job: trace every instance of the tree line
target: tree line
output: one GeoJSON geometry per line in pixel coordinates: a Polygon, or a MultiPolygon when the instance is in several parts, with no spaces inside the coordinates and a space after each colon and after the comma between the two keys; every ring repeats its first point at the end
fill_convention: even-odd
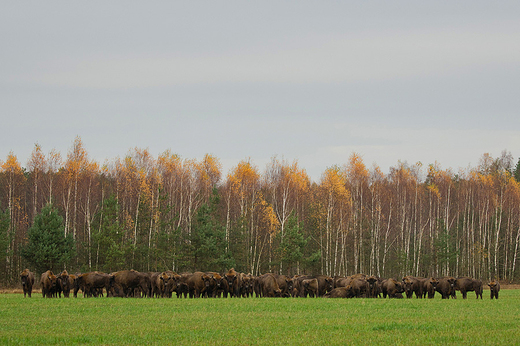
{"type": "Polygon", "coordinates": [[[519,280],[518,257],[520,238],[520,161],[515,166],[511,154],[504,151],[497,159],[484,153],[477,167],[462,170],[442,169],[438,163],[427,165],[399,162],[385,174],[375,165],[368,168],[358,154],[352,154],[345,164],[326,168],[318,182],[313,182],[299,164],[274,157],[262,171],[250,160],[241,161],[224,177],[219,159],[207,153],[201,160],[184,159],[168,150],[154,158],[147,149],[134,148],[124,157],[100,164],[91,159],[78,136],[64,159],[55,149],[46,154],[37,143],[25,168],[11,152],[0,164],[0,282],[3,286],[19,284],[19,273],[26,267],[41,272],[47,270],[77,272],[101,271],[109,273],[126,268],[144,271],[194,272],[200,270],[224,271],[227,267],[255,275],[270,272],[288,275],[320,273],[330,276],[346,276],[356,272],[383,277],[401,277],[405,274],[427,277],[452,276],[467,276],[485,279],[519,280]],[[51,237],[45,227],[58,231],[51,237]]]}

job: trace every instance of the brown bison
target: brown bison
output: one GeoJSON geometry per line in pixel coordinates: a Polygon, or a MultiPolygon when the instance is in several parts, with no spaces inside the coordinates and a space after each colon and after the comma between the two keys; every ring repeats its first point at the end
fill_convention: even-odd
{"type": "MultiPolygon", "coordinates": [[[[253,280],[253,290],[257,298],[262,297],[261,277],[262,276],[256,276],[253,280]]],[[[226,284],[228,283],[224,280],[226,283],[226,284]]],[[[291,293],[292,295],[292,292],[291,293]]]]}
{"type": "Polygon", "coordinates": [[[413,294],[415,293],[416,298],[422,298],[423,294],[422,289],[423,289],[423,285],[422,280],[423,282],[424,278],[415,277],[411,276],[405,276],[402,280],[404,287],[405,293],[407,298],[412,298],[413,294]]]}
{"type": "Polygon", "coordinates": [[[436,287],[436,291],[440,293],[442,297],[442,299],[448,299],[451,297],[455,299],[456,298],[455,291],[455,283],[456,279],[452,277],[442,277],[437,280],[439,281],[436,287]]]}
{"type": "Polygon", "coordinates": [[[435,278],[431,277],[422,281],[423,287],[423,298],[428,297],[429,299],[433,299],[435,295],[436,287],[439,281],[435,278]]]}
{"type": "Polygon", "coordinates": [[[107,297],[119,297],[123,298],[125,297],[124,292],[122,288],[119,284],[115,283],[114,283],[109,287],[109,291],[107,293],[107,297]]]}
{"type": "MultiPolygon", "coordinates": [[[[225,280],[219,273],[215,272],[207,272],[206,274],[211,277],[210,278],[210,283],[209,288],[208,286],[209,292],[208,291],[207,295],[214,298],[220,297],[219,298],[223,295],[224,289],[224,282],[225,280]]],[[[227,295],[227,290],[226,293],[227,295]]]]}
{"type": "Polygon", "coordinates": [[[388,278],[390,279],[383,280],[381,286],[382,288],[383,298],[389,297],[390,298],[402,298],[402,294],[404,291],[404,287],[402,282],[398,282],[398,281],[392,278],[388,278]]]}
{"type": "Polygon", "coordinates": [[[141,292],[144,296],[151,297],[151,281],[150,277],[147,273],[143,273],[133,270],[124,270],[113,273],[109,275],[110,279],[110,287],[115,286],[113,285],[118,284],[122,289],[125,297],[129,297],[136,296],[136,292],[141,292]]]}
{"type": "Polygon", "coordinates": [[[483,284],[481,280],[474,279],[469,277],[461,277],[456,279],[454,288],[460,291],[464,299],[468,298],[467,297],[467,292],[470,291],[475,291],[477,299],[480,297],[482,299],[483,288],[483,284]]]}
{"type": "Polygon", "coordinates": [[[303,297],[305,297],[310,296],[311,298],[318,297],[318,292],[319,286],[318,279],[314,278],[310,279],[304,279],[301,283],[304,289],[303,297]]]}
{"type": "Polygon", "coordinates": [[[293,277],[293,287],[292,294],[291,292],[292,297],[302,297],[304,292],[304,289],[302,283],[303,280],[311,278],[310,276],[302,275],[297,275],[293,277]]]}
{"type": "Polygon", "coordinates": [[[52,298],[56,293],[57,281],[57,277],[51,272],[53,271],[48,270],[41,275],[40,285],[41,285],[42,292],[42,296],[45,298],[52,298]]]}
{"type": "MultiPolygon", "coordinates": [[[[100,290],[102,294],[104,288],[106,291],[108,297],[108,294],[111,289],[111,275],[104,273],[95,271],[77,275],[76,279],[74,281],[74,297],[77,297],[77,292],[81,289],[85,298],[92,297],[96,297],[100,295],[100,290]]],[[[111,295],[114,296],[119,296],[117,295],[111,295]]]]}
{"type": "Polygon", "coordinates": [[[315,277],[318,281],[318,293],[317,293],[319,297],[323,297],[326,293],[331,291],[334,287],[334,280],[332,277],[324,275],[318,275],[315,277]]]}
{"type": "Polygon", "coordinates": [[[381,289],[381,282],[379,278],[375,276],[372,275],[366,279],[368,286],[367,297],[370,298],[375,298],[380,297],[381,289]]]}
{"type": "Polygon", "coordinates": [[[243,273],[240,273],[241,282],[242,282],[240,289],[240,296],[244,298],[248,298],[249,297],[251,292],[251,288],[253,284],[252,275],[243,273]]]}
{"type": "Polygon", "coordinates": [[[293,297],[305,297],[305,289],[302,282],[307,279],[311,279],[315,278],[312,276],[304,275],[300,275],[298,276],[294,276],[293,279],[293,297]]]}
{"type": "Polygon", "coordinates": [[[343,287],[347,287],[351,280],[351,277],[336,277],[334,281],[334,288],[343,287]]]}
{"type": "Polygon", "coordinates": [[[487,284],[490,288],[490,297],[491,299],[495,298],[498,299],[500,289],[500,285],[498,281],[494,280],[487,284]]]}
{"type": "Polygon", "coordinates": [[[169,290],[172,285],[170,281],[174,279],[167,273],[165,272],[150,272],[151,292],[151,297],[169,297],[169,290]]]}
{"type": "Polygon", "coordinates": [[[175,284],[173,289],[172,287],[172,292],[176,292],[177,298],[183,298],[181,297],[187,298],[189,293],[189,288],[187,282],[189,278],[190,278],[192,274],[190,273],[183,273],[179,275],[174,275],[175,279],[175,284]]]}
{"type": "Polygon", "coordinates": [[[281,296],[284,297],[290,297],[293,287],[293,279],[290,277],[284,275],[272,274],[276,277],[277,283],[282,292],[281,291],[281,296]]]}
{"type": "Polygon", "coordinates": [[[258,278],[258,282],[260,287],[262,297],[280,297],[282,292],[277,283],[277,281],[275,277],[272,273],[268,273],[263,275],[258,278]]]}
{"type": "Polygon", "coordinates": [[[150,276],[151,284],[151,296],[154,297],[162,297],[164,292],[164,282],[159,279],[159,277],[161,274],[161,272],[152,272],[150,276]]]}
{"type": "Polygon", "coordinates": [[[249,294],[250,297],[254,297],[254,283],[256,278],[257,277],[251,274],[248,274],[248,275],[250,278],[249,286],[248,290],[249,294]]]}
{"type": "Polygon", "coordinates": [[[366,280],[367,276],[368,275],[359,273],[350,276],[344,277],[336,277],[336,279],[334,281],[334,287],[345,287],[349,285],[352,281],[353,280],[357,279],[366,280]]]}
{"type": "Polygon", "coordinates": [[[24,298],[28,295],[30,299],[32,292],[32,286],[33,288],[35,278],[34,277],[34,273],[30,272],[27,268],[21,274],[21,281],[24,294],[24,298]]]}
{"type": "Polygon", "coordinates": [[[365,278],[359,277],[351,280],[351,281],[347,287],[350,286],[352,289],[353,293],[356,298],[365,297],[369,296],[368,295],[369,285],[365,278]]]}
{"type": "Polygon", "coordinates": [[[217,290],[217,283],[213,275],[213,272],[207,272],[202,275],[202,278],[204,282],[205,288],[202,295],[205,298],[216,298],[217,290]]]}
{"type": "Polygon", "coordinates": [[[188,288],[189,297],[192,298],[200,298],[201,296],[205,291],[206,285],[203,278],[204,274],[203,272],[195,272],[188,277],[186,281],[188,288]]]}
{"type": "Polygon", "coordinates": [[[227,298],[228,296],[229,289],[229,285],[225,277],[219,274],[220,273],[216,273],[212,276],[214,277],[216,282],[217,282],[217,297],[220,298],[220,297],[227,298]]]}
{"type": "Polygon", "coordinates": [[[351,286],[347,285],[346,287],[338,287],[325,294],[324,298],[352,298],[354,297],[354,293],[351,286]]]}
{"type": "MultiPolygon", "coordinates": [[[[75,284],[76,278],[77,280],[77,275],[73,274],[69,274],[69,280],[70,288],[73,292],[74,290],[75,284]]],[[[69,295],[70,297],[70,293],[69,291],[69,295]]]]}
{"type": "MultiPolygon", "coordinates": [[[[177,274],[176,272],[170,271],[166,271],[161,274],[162,279],[164,282],[165,287],[164,288],[164,296],[170,298],[172,297],[172,293],[175,292],[178,296],[180,293],[180,289],[181,275],[177,274]]],[[[187,286],[185,290],[187,293],[187,286]]]]}
{"type": "Polygon", "coordinates": [[[70,290],[73,288],[73,281],[70,276],[66,270],[64,270],[57,276],[58,284],[60,290],[58,291],[62,292],[64,297],[69,298],[70,294],[70,290]]]}
{"type": "Polygon", "coordinates": [[[228,283],[229,289],[229,293],[231,297],[240,297],[240,291],[242,286],[242,282],[240,274],[236,272],[234,268],[232,268],[225,274],[225,278],[228,283]]]}
{"type": "Polygon", "coordinates": [[[292,279],[292,297],[305,297],[310,293],[306,292],[303,283],[304,280],[309,280],[316,279],[318,283],[318,289],[316,295],[319,297],[323,296],[334,288],[334,279],[331,277],[323,275],[312,276],[307,275],[303,275],[299,276],[294,276],[292,279]]]}

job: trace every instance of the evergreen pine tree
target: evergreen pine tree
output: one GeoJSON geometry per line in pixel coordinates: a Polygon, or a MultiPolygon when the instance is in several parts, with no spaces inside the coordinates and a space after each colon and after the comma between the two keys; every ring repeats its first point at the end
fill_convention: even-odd
{"type": "Polygon", "coordinates": [[[193,258],[193,265],[195,270],[210,271],[225,271],[234,265],[234,261],[226,251],[225,228],[218,216],[218,209],[220,201],[220,197],[216,188],[214,188],[209,203],[204,204],[199,208],[195,222],[192,230],[191,247],[193,258]]]}
{"type": "MultiPolygon", "coordinates": [[[[8,260],[11,256],[9,248],[9,245],[12,238],[9,233],[10,219],[10,214],[8,208],[4,211],[0,211],[0,272],[2,279],[9,277],[8,272],[8,260]]],[[[7,282],[0,282],[5,284],[7,282]]]]}
{"type": "Polygon", "coordinates": [[[513,175],[517,182],[520,182],[520,159],[519,159],[515,168],[513,172],[513,175]]]}
{"type": "Polygon", "coordinates": [[[21,254],[24,259],[40,273],[50,270],[56,272],[61,270],[72,260],[74,253],[74,241],[71,234],[65,235],[63,222],[63,218],[59,215],[57,210],[49,202],[34,219],[34,223],[28,231],[28,242],[21,250],[21,254]]]}
{"type": "Polygon", "coordinates": [[[124,240],[125,231],[119,221],[118,215],[119,211],[119,205],[115,196],[111,195],[108,199],[104,200],[101,210],[95,216],[93,224],[93,232],[92,236],[94,253],[93,256],[93,267],[97,270],[109,272],[125,269],[125,261],[131,250],[125,245],[124,240]]]}
{"type": "MultiPolygon", "coordinates": [[[[304,260],[304,249],[307,243],[307,241],[303,235],[302,230],[303,226],[298,221],[296,216],[293,212],[288,219],[284,237],[280,244],[278,251],[280,256],[280,260],[284,263],[284,274],[287,268],[287,272],[293,271],[292,275],[297,272],[297,268],[302,260],[304,260]]],[[[278,233],[277,237],[281,236],[278,233]]]]}

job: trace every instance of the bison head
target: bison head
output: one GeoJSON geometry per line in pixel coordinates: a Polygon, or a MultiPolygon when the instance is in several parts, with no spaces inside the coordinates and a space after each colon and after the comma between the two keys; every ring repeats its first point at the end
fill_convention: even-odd
{"type": "Polygon", "coordinates": [[[21,278],[22,286],[25,287],[28,285],[28,278],[29,274],[25,271],[21,273],[21,278]]]}
{"type": "Polygon", "coordinates": [[[222,285],[222,280],[223,280],[222,276],[221,276],[217,273],[212,275],[216,285],[216,287],[220,289],[222,285]]]}
{"type": "Polygon", "coordinates": [[[231,287],[232,287],[234,283],[237,279],[237,278],[236,274],[228,274],[230,273],[226,274],[226,280],[230,288],[231,287]]]}
{"type": "Polygon", "coordinates": [[[326,285],[326,292],[331,292],[334,287],[334,279],[332,277],[328,277],[325,279],[326,285]]]}
{"type": "Polygon", "coordinates": [[[396,282],[395,286],[396,290],[396,293],[401,293],[405,292],[405,288],[403,283],[399,282],[396,282]]]}
{"type": "Polygon", "coordinates": [[[174,279],[168,273],[164,272],[162,272],[159,276],[160,281],[162,284],[164,288],[165,292],[171,292],[172,288],[173,290],[174,283],[174,279]]]}
{"type": "Polygon", "coordinates": [[[344,289],[345,289],[345,298],[351,298],[355,297],[355,292],[353,288],[349,283],[344,289]]]}
{"type": "Polygon", "coordinates": [[[159,278],[165,286],[169,282],[171,278],[166,272],[162,272],[159,276],[159,278]]]}
{"type": "Polygon", "coordinates": [[[250,288],[252,284],[252,281],[250,277],[248,276],[244,276],[242,279],[242,287],[245,292],[249,292],[250,288]]]}
{"type": "Polygon", "coordinates": [[[450,285],[450,287],[454,288],[456,283],[456,279],[452,277],[449,277],[447,280],[450,285]]]}
{"type": "Polygon", "coordinates": [[[69,285],[68,276],[67,277],[63,277],[59,276],[57,281],[59,286],[62,290],[67,290],[69,285]]]}
{"type": "Polygon", "coordinates": [[[286,277],[285,282],[286,280],[287,290],[289,292],[291,292],[293,288],[294,284],[293,280],[291,279],[293,278],[286,277]]]}
{"type": "Polygon", "coordinates": [[[411,278],[409,278],[407,277],[403,278],[402,282],[404,286],[405,290],[410,290],[412,289],[413,281],[409,279],[411,278]]]}
{"type": "Polygon", "coordinates": [[[208,288],[211,286],[213,280],[212,276],[205,274],[203,274],[202,277],[202,279],[204,282],[205,287],[208,288]]]}
{"type": "Polygon", "coordinates": [[[429,280],[429,282],[432,286],[435,291],[436,289],[436,288],[439,282],[439,280],[435,278],[431,277],[429,280]]]}
{"type": "Polygon", "coordinates": [[[374,288],[378,280],[377,279],[375,276],[369,276],[371,277],[367,278],[367,283],[368,281],[369,286],[371,289],[374,288]]]}
{"type": "Polygon", "coordinates": [[[58,279],[51,271],[48,276],[48,279],[50,284],[50,288],[52,289],[56,287],[58,283],[58,279]]]}

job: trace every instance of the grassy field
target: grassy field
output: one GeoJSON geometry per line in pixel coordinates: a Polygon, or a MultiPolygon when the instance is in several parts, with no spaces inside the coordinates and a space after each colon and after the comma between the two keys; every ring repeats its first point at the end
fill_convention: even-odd
{"type": "Polygon", "coordinates": [[[453,343],[461,345],[520,345],[520,290],[502,290],[500,299],[491,301],[487,294],[483,300],[476,300],[474,294],[470,292],[468,300],[414,299],[409,300],[369,299],[254,299],[133,299],[111,298],[43,299],[38,293],[25,300],[21,294],[0,294],[0,344],[17,345],[57,344],[154,345],[162,344],[193,345],[289,345],[297,344],[318,345],[374,344],[395,345],[428,345],[453,343]]]}

